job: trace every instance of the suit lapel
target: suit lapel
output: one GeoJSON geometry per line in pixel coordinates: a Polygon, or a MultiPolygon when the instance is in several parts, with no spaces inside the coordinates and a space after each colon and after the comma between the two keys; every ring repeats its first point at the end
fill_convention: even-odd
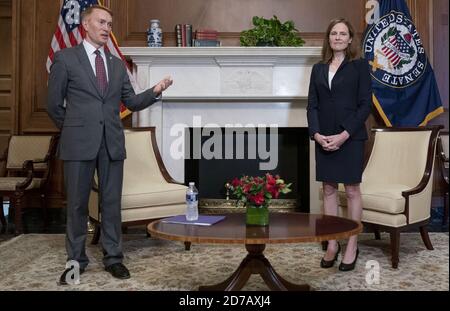
{"type": "Polygon", "coordinates": [[[94,88],[97,92],[100,97],[102,97],[101,93],[97,84],[97,80],[91,65],[87,54],[82,43],[76,47],[79,60],[83,68],[87,74],[94,88]]]}
{"type": "Polygon", "coordinates": [[[328,90],[330,90],[328,81],[329,75],[329,64],[322,64],[322,74],[321,72],[323,82],[327,87],[328,90]]]}
{"type": "Polygon", "coordinates": [[[322,79],[322,82],[326,87],[327,90],[330,91],[330,86],[328,84],[328,73],[330,66],[327,64],[323,64],[319,67],[321,67],[320,78],[321,81],[322,79]]]}
{"type": "Polygon", "coordinates": [[[347,57],[345,57],[338,69],[337,68],[336,75],[343,67],[344,69],[344,67],[349,61],[347,57]]]}
{"type": "Polygon", "coordinates": [[[340,83],[338,82],[343,79],[343,77],[340,73],[340,72],[346,65],[349,61],[347,57],[346,56],[338,68],[334,76],[331,85],[331,89],[336,83],[340,83]]]}
{"type": "Polygon", "coordinates": [[[325,79],[325,82],[328,87],[329,90],[332,91],[330,90],[334,87],[333,86],[338,80],[340,78],[338,74],[345,66],[349,61],[347,57],[345,57],[335,73],[335,74],[332,81],[331,82],[331,88],[328,81],[329,77],[329,64],[324,64],[323,74],[325,79]]]}

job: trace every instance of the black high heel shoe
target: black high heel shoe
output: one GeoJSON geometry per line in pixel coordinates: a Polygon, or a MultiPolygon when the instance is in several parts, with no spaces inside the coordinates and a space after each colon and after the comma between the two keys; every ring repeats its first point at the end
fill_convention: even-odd
{"type": "Polygon", "coordinates": [[[359,253],[359,248],[357,248],[356,253],[356,255],[354,261],[352,263],[348,264],[341,262],[339,266],[339,270],[342,271],[349,271],[354,270],[359,253]]]}
{"type": "Polygon", "coordinates": [[[340,253],[341,249],[341,247],[339,243],[337,243],[338,245],[338,249],[335,255],[334,259],[328,261],[323,258],[321,259],[320,266],[322,268],[329,268],[333,267],[335,261],[337,261],[339,253],[340,253]]]}

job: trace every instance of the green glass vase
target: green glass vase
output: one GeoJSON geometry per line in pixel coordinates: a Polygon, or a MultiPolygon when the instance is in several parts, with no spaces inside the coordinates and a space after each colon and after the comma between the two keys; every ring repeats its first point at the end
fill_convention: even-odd
{"type": "Polygon", "coordinates": [[[268,226],[269,224],[269,209],[267,205],[261,206],[247,205],[246,208],[246,224],[252,226],[268,226]]]}

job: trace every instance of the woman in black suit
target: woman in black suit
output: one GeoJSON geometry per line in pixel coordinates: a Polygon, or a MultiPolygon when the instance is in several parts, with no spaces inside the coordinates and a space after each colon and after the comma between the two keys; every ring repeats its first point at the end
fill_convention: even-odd
{"type": "MultiPolygon", "coordinates": [[[[337,193],[338,183],[344,183],[347,200],[348,213],[350,218],[360,221],[362,212],[360,185],[363,168],[365,142],[368,138],[365,126],[365,122],[371,111],[372,101],[371,81],[368,63],[363,59],[359,58],[359,50],[354,41],[354,30],[351,24],[344,19],[336,19],[331,22],[327,29],[322,52],[322,61],[314,65],[312,70],[309,90],[307,114],[310,137],[316,141],[316,178],[323,183],[324,211],[326,215],[337,215],[338,208],[337,199],[337,193]]],[[[357,235],[350,237],[339,270],[344,271],[353,270],[358,256],[357,235]]],[[[326,268],[332,267],[337,259],[340,251],[340,244],[333,240],[329,240],[327,251],[321,262],[321,267],[326,268]]]]}

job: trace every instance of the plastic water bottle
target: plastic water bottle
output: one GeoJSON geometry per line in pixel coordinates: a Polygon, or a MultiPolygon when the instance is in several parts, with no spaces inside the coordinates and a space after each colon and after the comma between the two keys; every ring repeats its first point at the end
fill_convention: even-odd
{"type": "Polygon", "coordinates": [[[194,221],[198,219],[198,191],[196,187],[194,182],[189,182],[189,187],[186,192],[186,219],[189,221],[194,221]]]}

